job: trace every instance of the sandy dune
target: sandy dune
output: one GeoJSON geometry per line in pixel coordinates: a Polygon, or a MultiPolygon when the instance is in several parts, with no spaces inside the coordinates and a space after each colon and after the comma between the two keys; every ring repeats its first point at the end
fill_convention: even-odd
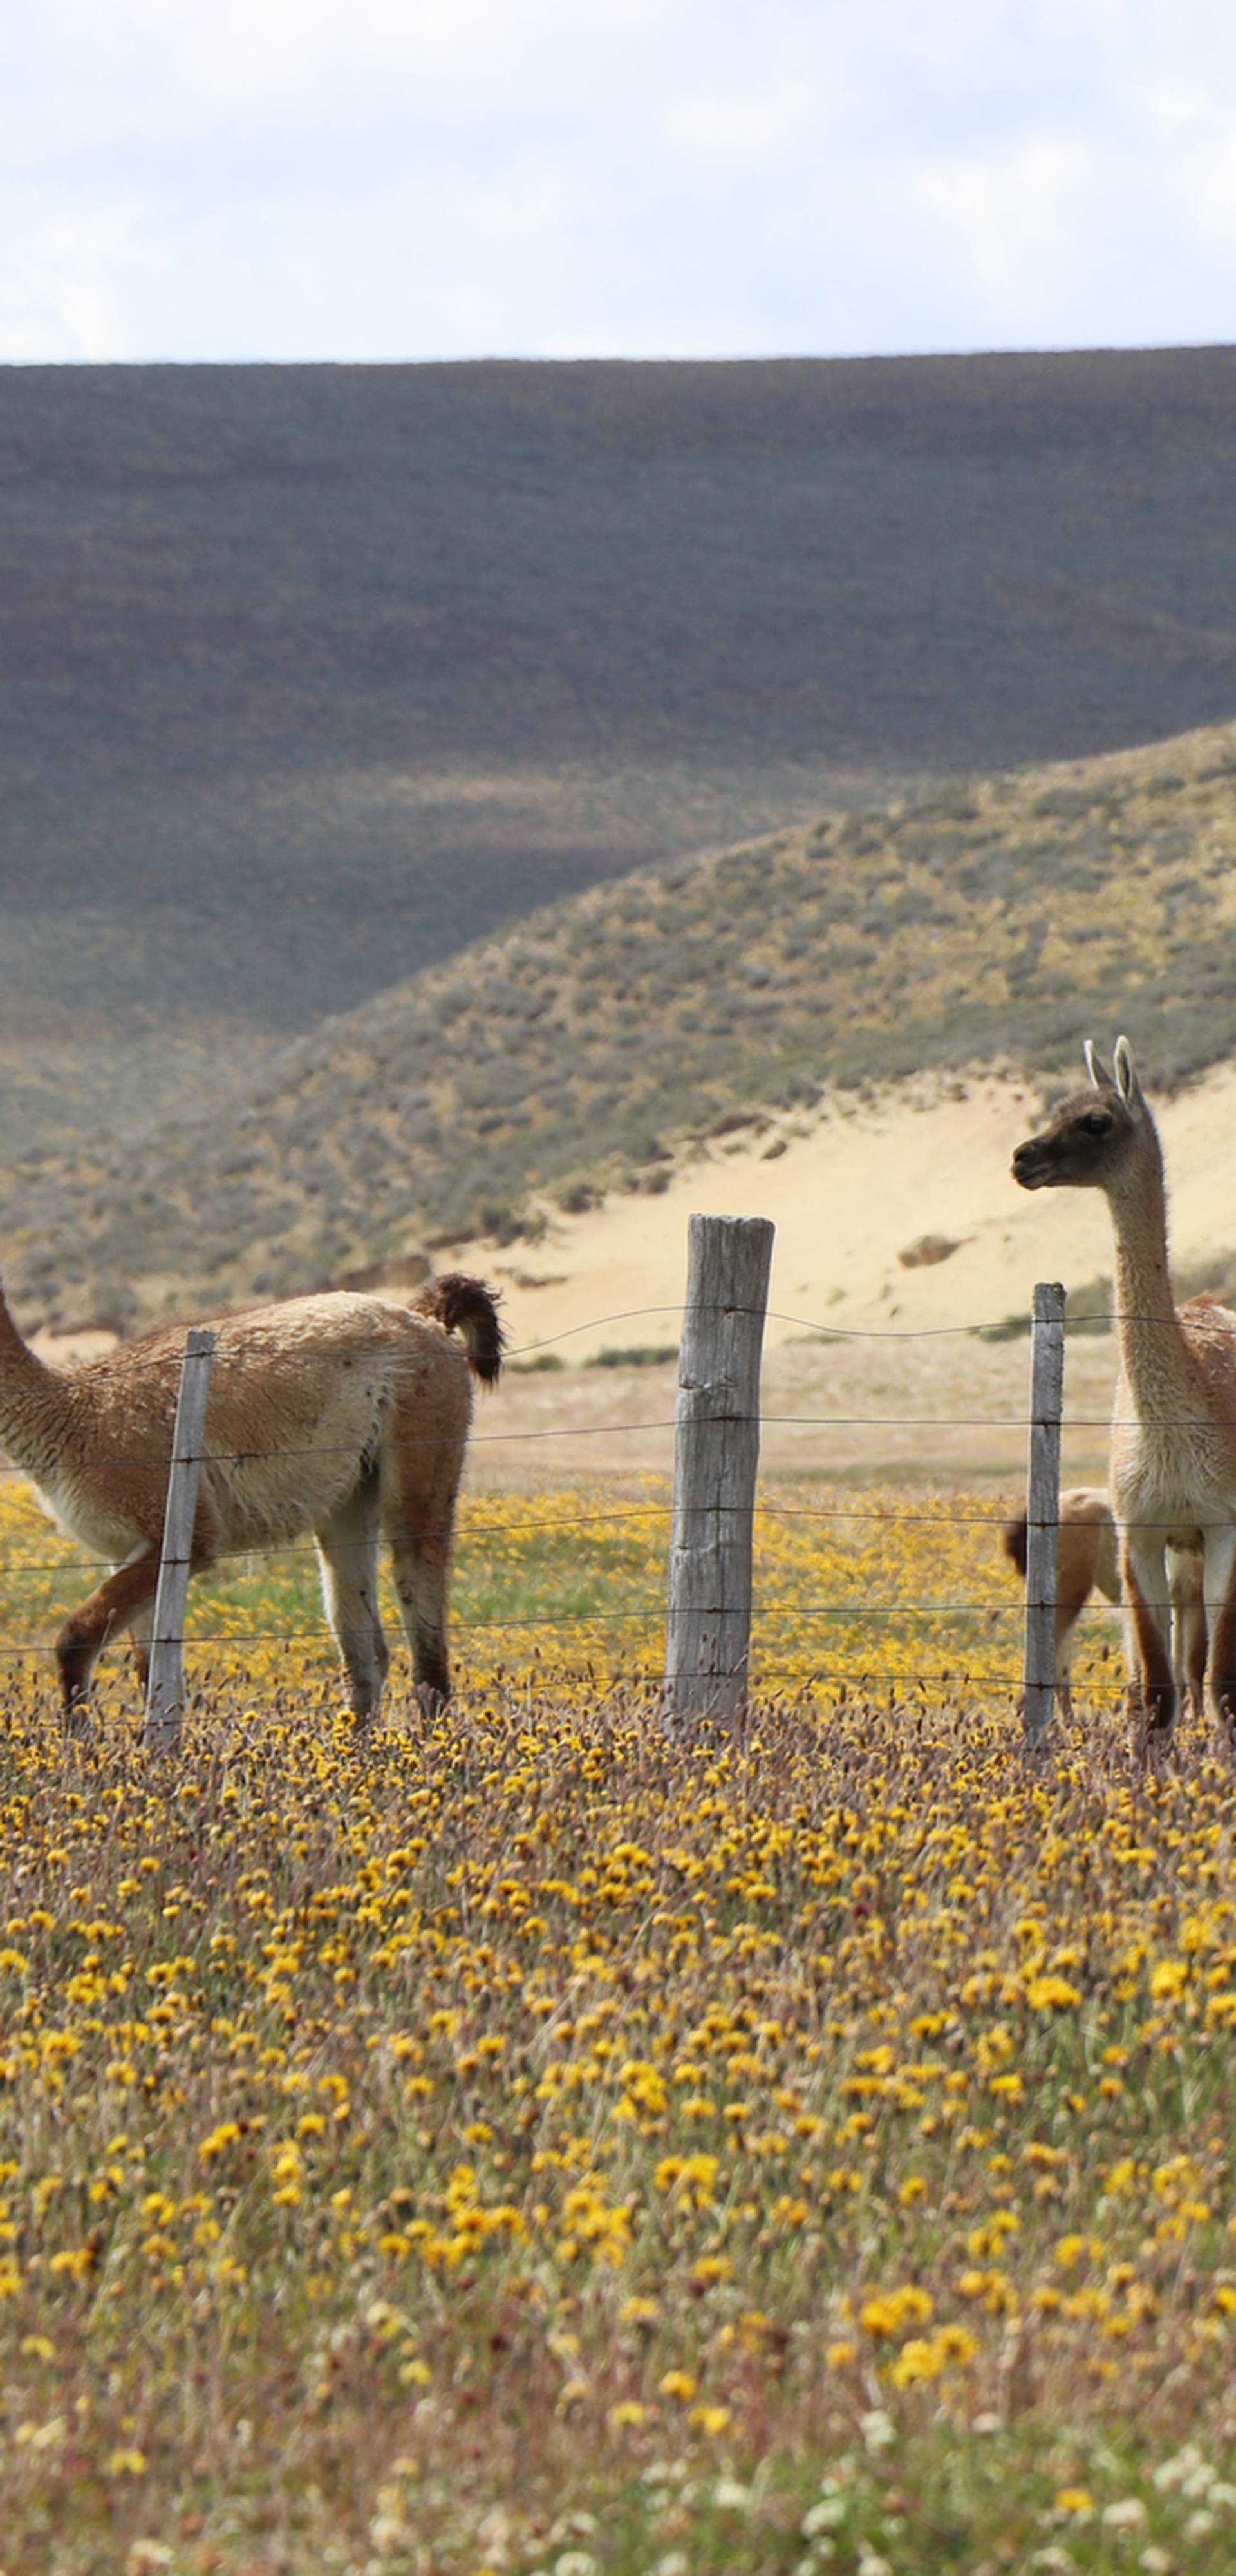
{"type": "MultiPolygon", "coordinates": [[[[685,1282],[687,1219],[695,1212],[768,1216],[776,1227],[767,1339],[772,1349],[815,1329],[906,1331],[988,1325],[1029,1309],[1034,1280],[1055,1278],[1079,1288],[1111,1270],[1110,1226],[1102,1198],[1088,1192],[1027,1195],[1010,1178],[1011,1150],[1037,1121],[1038,1098],[1024,1082],[982,1075],[936,1086],[893,1090],[869,1104],[832,1109],[810,1121],[798,1114],[716,1141],[678,1165],[662,1195],[620,1194],[575,1218],[549,1206],[549,1230],[539,1245],[502,1250],[478,1241],[452,1254],[452,1264],[481,1271],[501,1286],[514,1351],[552,1348],[573,1364],[608,1348],[675,1342],[685,1282]],[[959,1247],[935,1266],[906,1267],[899,1257],[926,1236],[941,1236],[959,1247]]],[[[1183,1264],[1236,1244],[1236,1067],[1223,1067],[1158,1111],[1171,1188],[1174,1257],[1183,1264]]]]}

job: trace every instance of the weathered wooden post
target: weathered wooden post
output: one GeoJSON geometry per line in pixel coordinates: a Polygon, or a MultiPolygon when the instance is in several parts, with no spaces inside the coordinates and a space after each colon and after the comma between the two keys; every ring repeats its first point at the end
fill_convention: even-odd
{"type": "Polygon", "coordinates": [[[179,1742],[184,1710],[183,1629],[209,1384],[215,1346],[214,1332],[207,1328],[193,1328],[188,1332],[177,1399],[161,1555],[152,1626],[143,1748],[158,1755],[176,1750],[179,1742]]]}
{"type": "Polygon", "coordinates": [[[1065,1292],[1059,1283],[1036,1283],[1033,1306],[1026,1552],[1026,1611],[1023,1706],[1026,1741],[1033,1747],[1041,1741],[1055,1702],[1056,1622],[1065,1292]]]}
{"type": "Polygon", "coordinates": [[[758,1458],[760,1361],[775,1227],[766,1219],[692,1216],[689,1226],[687,1294],[679,1358],[674,1495],[670,1549],[664,1717],[671,1732],[706,1716],[734,1723],[745,1706],[750,1642],[753,1522],[758,1458]]]}

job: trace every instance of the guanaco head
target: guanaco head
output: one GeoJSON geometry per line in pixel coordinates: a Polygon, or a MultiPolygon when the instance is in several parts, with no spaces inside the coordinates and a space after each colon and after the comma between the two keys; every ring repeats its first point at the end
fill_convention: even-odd
{"type": "Polygon", "coordinates": [[[1013,1177],[1030,1191],[1046,1187],[1094,1187],[1117,1192],[1135,1165],[1149,1119],[1126,1037],[1117,1039],[1111,1076],[1104,1071],[1092,1041],[1085,1041],[1084,1054],[1091,1087],[1068,1098],[1041,1132],[1018,1147],[1012,1161],[1013,1177]]]}

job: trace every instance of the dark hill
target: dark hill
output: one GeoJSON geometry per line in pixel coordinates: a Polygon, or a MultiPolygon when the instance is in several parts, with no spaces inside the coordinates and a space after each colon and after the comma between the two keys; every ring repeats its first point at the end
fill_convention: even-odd
{"type": "Polygon", "coordinates": [[[0,748],[6,972],[0,1136],[12,1146],[187,1099],[255,1070],[271,1046],[574,888],[937,775],[1089,753],[1224,716],[1236,700],[1236,352],[1220,350],[844,363],[12,369],[0,373],[0,748]]]}

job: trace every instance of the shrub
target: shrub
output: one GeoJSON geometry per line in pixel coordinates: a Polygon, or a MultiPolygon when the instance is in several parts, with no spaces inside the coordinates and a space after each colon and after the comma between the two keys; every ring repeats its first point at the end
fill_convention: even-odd
{"type": "Polygon", "coordinates": [[[988,1343],[998,1343],[1028,1336],[1031,1330],[1031,1316],[1029,1310],[1024,1313],[1012,1314],[993,1324],[974,1328],[976,1338],[988,1343]]]}
{"type": "Polygon", "coordinates": [[[1066,1330],[1072,1334],[1104,1334],[1112,1331],[1114,1303],[1113,1281],[1109,1275],[1099,1274],[1094,1280],[1078,1288],[1069,1290],[1066,1299],[1066,1330]]]}
{"type": "Polygon", "coordinates": [[[665,1345],[647,1345],[603,1349],[595,1353],[585,1362],[586,1366],[598,1368],[640,1367],[660,1365],[678,1359],[678,1347],[677,1343],[665,1345]]]}

